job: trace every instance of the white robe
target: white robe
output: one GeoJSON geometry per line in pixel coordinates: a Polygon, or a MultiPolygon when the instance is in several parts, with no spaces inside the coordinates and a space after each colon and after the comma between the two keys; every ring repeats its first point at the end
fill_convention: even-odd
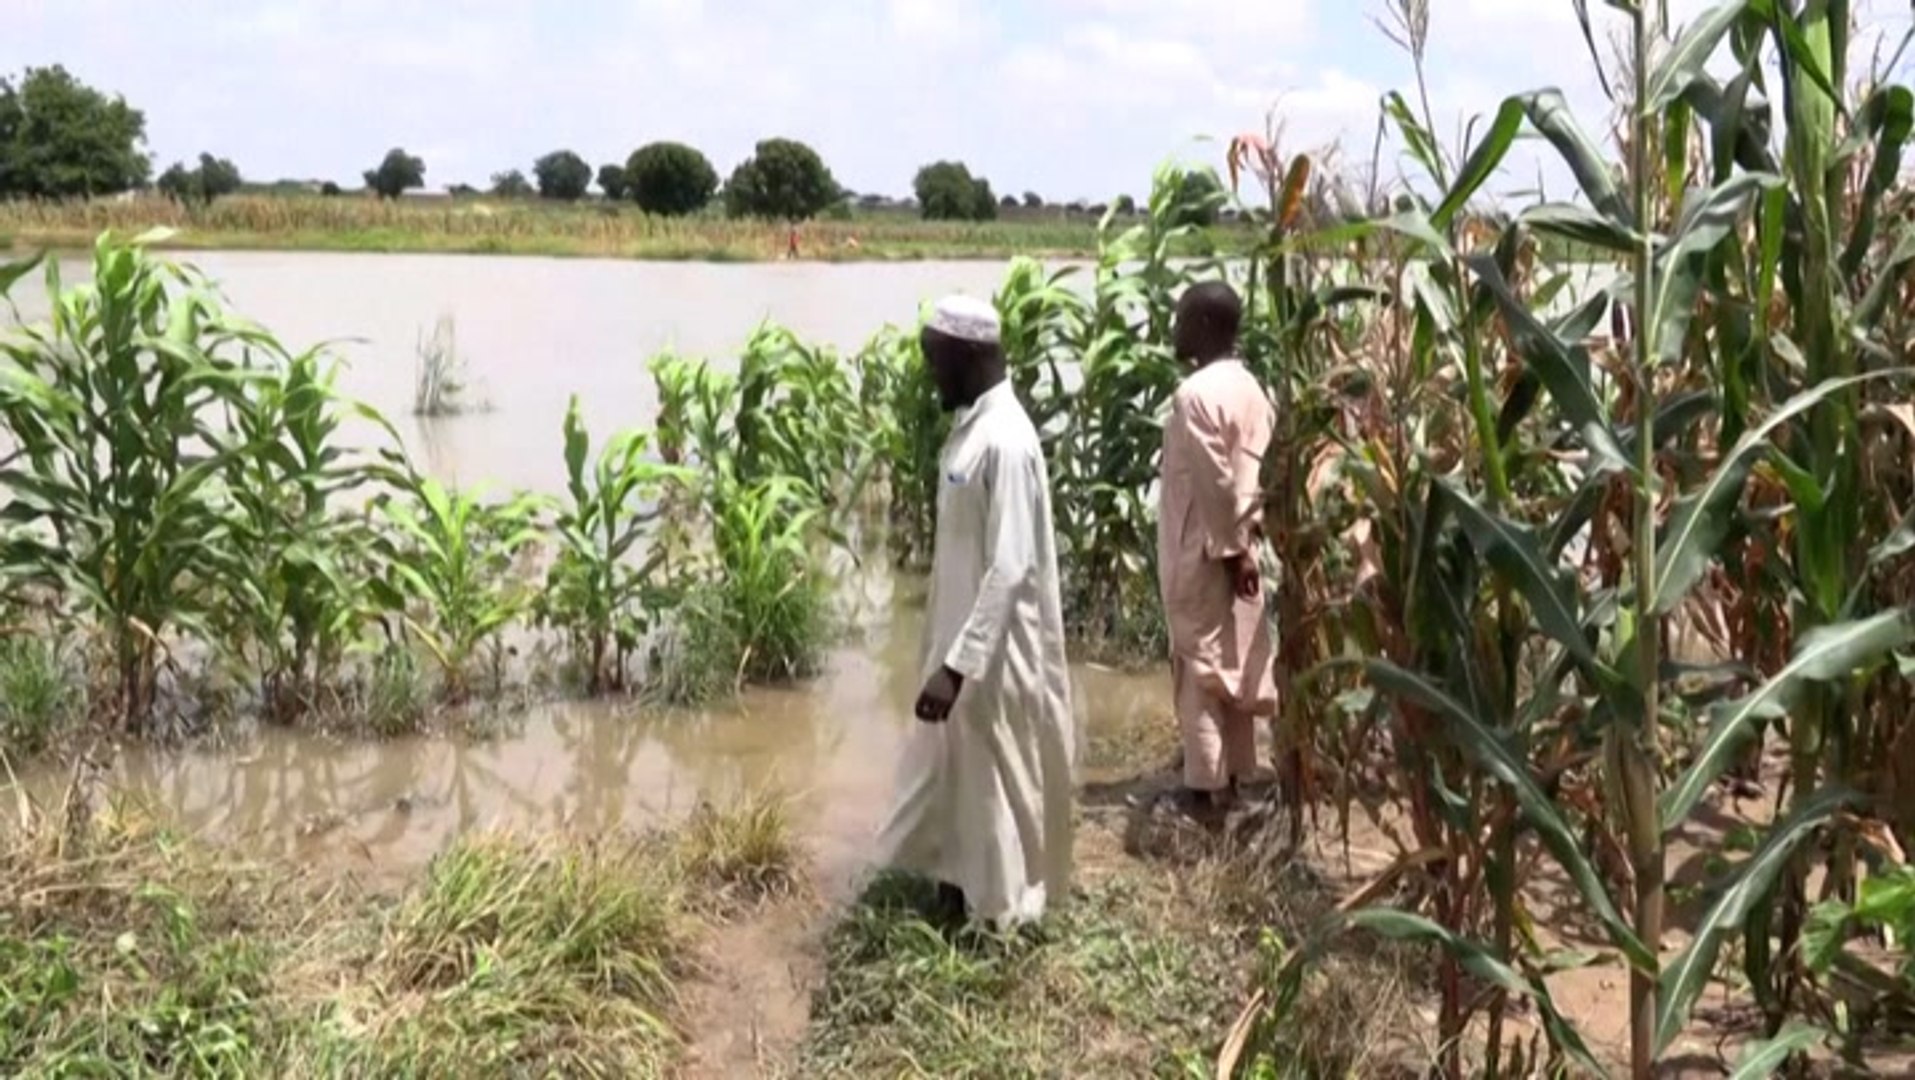
{"type": "Polygon", "coordinates": [[[1008,383],[996,387],[959,415],[941,455],[936,541],[920,684],[943,665],[965,677],[951,717],[941,725],[916,721],[904,749],[897,799],[879,845],[885,863],[962,888],[973,916],[1010,925],[1041,917],[1048,896],[1066,896],[1070,872],[1075,741],[1047,474],[1037,433],[1008,383]]]}

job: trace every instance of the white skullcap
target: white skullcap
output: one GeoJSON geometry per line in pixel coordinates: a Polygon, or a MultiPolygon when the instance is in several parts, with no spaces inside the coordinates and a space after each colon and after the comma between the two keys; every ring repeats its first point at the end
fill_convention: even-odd
{"type": "Polygon", "coordinates": [[[1000,340],[1000,319],[995,309],[990,303],[967,296],[954,295],[937,302],[928,328],[951,338],[977,344],[996,345],[1000,340]]]}

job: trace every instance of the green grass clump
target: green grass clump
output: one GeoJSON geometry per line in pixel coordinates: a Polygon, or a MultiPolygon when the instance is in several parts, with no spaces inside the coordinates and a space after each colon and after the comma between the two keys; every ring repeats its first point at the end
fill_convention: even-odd
{"type": "Polygon", "coordinates": [[[67,666],[56,643],[36,633],[16,636],[0,637],[0,749],[26,756],[39,754],[51,747],[80,711],[81,694],[73,672],[67,666]]]}
{"type": "Polygon", "coordinates": [[[951,934],[924,918],[931,901],[929,886],[912,878],[881,877],[828,937],[825,981],[814,1002],[813,1026],[800,1063],[806,1073],[838,1076],[1043,1077],[1066,1075],[1180,1075],[1210,1054],[1242,996],[1235,949],[1222,937],[1191,932],[1123,881],[1096,886],[1034,930],[1002,936],[973,931],[951,934]]]}
{"type": "Polygon", "coordinates": [[[353,1074],[443,1075],[483,1073],[554,1075],[662,1075],[678,1046],[670,1015],[677,1002],[676,981],[688,972],[688,931],[668,866],[648,843],[621,840],[552,844],[506,835],[484,835],[463,840],[433,862],[426,879],[394,912],[369,972],[372,994],[332,1019],[336,1036],[325,1048],[326,1059],[353,1074]]]}
{"type": "Polygon", "coordinates": [[[782,801],[749,799],[736,810],[708,808],[684,831],[593,839],[482,834],[462,838],[433,862],[422,880],[395,898],[366,893],[352,885],[321,889],[312,877],[283,867],[243,864],[112,806],[95,814],[83,785],[76,785],[63,807],[49,811],[23,797],[0,821],[0,1076],[664,1076],[681,1052],[680,984],[693,974],[699,922],[687,886],[720,883],[739,892],[796,889],[799,875],[782,801]]]}
{"type": "Polygon", "coordinates": [[[272,942],[289,936],[288,916],[302,907],[288,902],[275,881],[249,867],[213,862],[135,815],[111,811],[91,820],[71,802],[65,821],[25,804],[0,834],[0,1076],[79,1075],[245,1077],[268,1072],[288,1029],[268,1000],[272,942]]]}
{"type": "Polygon", "coordinates": [[[678,834],[679,851],[688,878],[721,906],[787,896],[799,889],[803,852],[793,831],[788,801],[779,795],[753,794],[724,810],[708,803],[701,804],[678,834]]]}

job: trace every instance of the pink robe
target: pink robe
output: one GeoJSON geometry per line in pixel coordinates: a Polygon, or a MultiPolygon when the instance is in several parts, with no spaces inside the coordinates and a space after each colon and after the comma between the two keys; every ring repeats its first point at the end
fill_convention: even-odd
{"type": "Polygon", "coordinates": [[[1272,634],[1262,598],[1239,599],[1224,560],[1244,553],[1254,559],[1261,542],[1261,465],[1273,434],[1274,411],[1262,387],[1239,360],[1218,360],[1189,375],[1176,392],[1165,430],[1159,514],[1159,574],[1172,651],[1178,718],[1184,737],[1186,785],[1211,792],[1248,775],[1256,766],[1255,718],[1275,713],[1272,634]]]}

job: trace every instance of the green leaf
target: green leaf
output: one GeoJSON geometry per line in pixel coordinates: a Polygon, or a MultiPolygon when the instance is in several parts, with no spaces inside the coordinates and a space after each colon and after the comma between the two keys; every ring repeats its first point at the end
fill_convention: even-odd
{"type": "Polygon", "coordinates": [[[1625,229],[1634,229],[1634,215],[1606,156],[1578,125],[1562,93],[1553,87],[1524,95],[1521,99],[1531,122],[1564,159],[1585,195],[1598,212],[1625,229]]]}
{"type": "Polygon", "coordinates": [[[1659,615],[1669,615],[1706,574],[1728,530],[1750,472],[1776,431],[1823,400],[1850,387],[1895,373],[1868,373],[1825,382],[1790,399],[1735,444],[1700,488],[1679,498],[1664,528],[1658,546],[1652,610],[1659,615]]]}
{"type": "Polygon", "coordinates": [[[1802,1023],[1791,1023],[1774,1038],[1753,1043],[1745,1048],[1729,1080],[1765,1080],[1774,1075],[1787,1063],[1788,1059],[1823,1042],[1827,1036],[1819,1029],[1802,1023]]]}
{"type": "Polygon", "coordinates": [[[1639,241],[1636,232],[1611,219],[1579,205],[1566,203],[1542,203],[1526,209],[1519,217],[1519,223],[1538,233],[1619,254],[1631,254],[1636,251],[1639,241]]]}
{"type": "Polygon", "coordinates": [[[1727,0],[1706,12],[1685,27],[1667,53],[1650,72],[1646,99],[1640,104],[1643,114],[1655,114],[1664,111],[1700,77],[1726,34],[1742,17],[1748,6],[1748,0],[1727,0]]]}
{"type": "Polygon", "coordinates": [[[1441,714],[1449,721],[1444,730],[1457,747],[1511,791],[1526,818],[1610,934],[1611,940],[1639,970],[1655,972],[1658,961],[1619,914],[1602,880],[1560,813],[1531,777],[1526,762],[1519,759],[1501,737],[1445,691],[1422,676],[1377,659],[1365,664],[1369,679],[1378,689],[1441,714]]]}
{"type": "Polygon", "coordinates": [[[1492,985],[1516,997],[1534,1000],[1552,1044],[1560,1049],[1591,1075],[1605,1075],[1605,1071],[1594,1059],[1577,1029],[1558,1011],[1543,979],[1524,976],[1484,947],[1458,935],[1422,916],[1386,908],[1367,908],[1349,914],[1346,925],[1398,941],[1416,941],[1434,943],[1455,957],[1465,970],[1487,985],[1492,985]]]}
{"type": "Polygon", "coordinates": [[[1761,847],[1738,868],[1732,881],[1721,891],[1697,924],[1691,944],[1662,970],[1659,980],[1656,1050],[1659,1055],[1681,1031],[1713,971],[1722,943],[1742,926],[1750,911],[1765,899],[1797,848],[1824,822],[1855,798],[1847,791],[1827,789],[1811,797],[1771,830],[1761,847]]]}
{"type": "Polygon", "coordinates": [[[1444,174],[1440,151],[1433,135],[1417,120],[1413,111],[1399,92],[1392,91],[1384,96],[1384,110],[1396,124],[1410,152],[1424,168],[1429,179],[1440,183],[1444,174]]]}
{"type": "Polygon", "coordinates": [[[1691,195],[1685,202],[1675,235],[1657,257],[1652,282],[1652,312],[1647,324],[1657,327],[1657,361],[1665,366],[1679,363],[1685,350],[1687,333],[1706,275],[1705,256],[1730,237],[1757,192],[1780,188],[1781,178],[1767,174],[1739,173],[1704,193],[1691,195]]]}
{"type": "Polygon", "coordinates": [[[1467,158],[1452,188],[1429,219],[1438,230],[1447,230],[1455,217],[1488,179],[1500,167],[1520,130],[1525,114],[1525,102],[1520,97],[1510,97],[1503,102],[1489,130],[1467,158]]]}
{"type": "Polygon", "coordinates": [[[1806,684],[1836,681],[1915,641],[1915,614],[1897,609],[1856,621],[1814,628],[1802,637],[1789,661],[1766,682],[1745,697],[1711,708],[1708,729],[1692,763],[1660,799],[1659,815],[1665,834],[1681,826],[1707,791],[1754,734],[1757,722],[1785,717],[1806,684]]]}
{"type": "Polygon", "coordinates": [[[1535,370],[1560,408],[1576,428],[1586,447],[1606,467],[1628,469],[1630,465],[1608,421],[1607,413],[1590,382],[1588,355],[1581,345],[1565,343],[1542,324],[1513,291],[1493,258],[1481,254],[1468,257],[1465,263],[1494,296],[1517,348],[1528,366],[1535,370]]]}
{"type": "MultiPolygon", "coordinates": [[[[1905,86],[1891,84],[1875,89],[1856,118],[1858,130],[1850,141],[1858,144],[1870,136],[1875,139],[1869,173],[1848,242],[1840,261],[1843,275],[1851,279],[1859,275],[1875,238],[1880,202],[1900,175],[1906,145],[1915,129],[1915,93],[1905,86]]],[[[4,293],[4,275],[0,273],[0,293],[4,293]]]]}
{"type": "Polygon", "coordinates": [[[1596,654],[1583,628],[1574,579],[1548,559],[1533,529],[1490,514],[1463,491],[1445,481],[1441,485],[1451,504],[1451,509],[1469,537],[1472,545],[1485,554],[1498,572],[1527,600],[1540,628],[1553,639],[1565,646],[1578,661],[1593,668],[1599,664],[1596,654]]]}
{"type": "Polygon", "coordinates": [[[6,297],[15,283],[40,265],[45,256],[45,251],[40,251],[23,260],[0,264],[0,297],[6,297]]]}

